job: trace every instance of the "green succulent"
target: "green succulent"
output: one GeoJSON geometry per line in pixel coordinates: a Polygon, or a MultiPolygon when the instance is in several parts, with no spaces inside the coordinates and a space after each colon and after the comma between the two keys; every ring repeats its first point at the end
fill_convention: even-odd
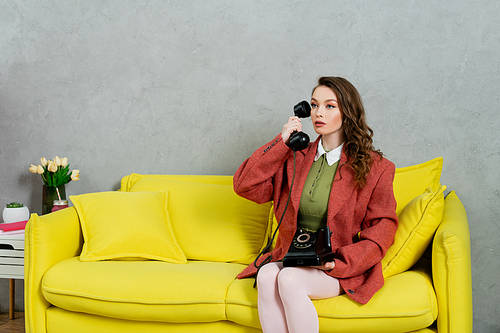
{"type": "Polygon", "coordinates": [[[24,207],[24,204],[16,202],[13,202],[8,204],[5,206],[8,208],[19,208],[24,207]]]}

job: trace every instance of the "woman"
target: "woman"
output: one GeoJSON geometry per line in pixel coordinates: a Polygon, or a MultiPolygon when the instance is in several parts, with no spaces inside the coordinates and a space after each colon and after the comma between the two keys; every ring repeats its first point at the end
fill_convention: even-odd
{"type": "Polygon", "coordinates": [[[295,153],[287,146],[291,133],[302,129],[301,120],[292,116],[275,139],[257,150],[240,167],[234,177],[234,190],[241,196],[259,203],[274,201],[275,217],[283,219],[275,248],[239,274],[238,279],[257,275],[259,317],[264,332],[319,332],[318,316],[311,300],[335,297],[345,292],[350,298],[359,303],[366,304],[384,283],[380,262],[393,242],[398,223],[393,188],[395,167],[393,163],[382,157],[382,153],[372,146],[373,131],[367,126],[362,101],[355,87],[345,79],[337,77],[322,77],[313,91],[311,101],[311,116],[314,129],[320,137],[305,149],[295,153]],[[281,261],[288,251],[298,228],[313,232],[326,226],[330,227],[333,259],[316,267],[283,267],[281,261]],[[295,177],[291,194],[290,189],[294,173],[295,177]]]}

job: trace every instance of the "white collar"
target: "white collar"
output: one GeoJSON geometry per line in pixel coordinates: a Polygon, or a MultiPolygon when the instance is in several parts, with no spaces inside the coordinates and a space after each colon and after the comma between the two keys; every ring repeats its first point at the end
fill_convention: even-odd
{"type": "Polygon", "coordinates": [[[342,154],[343,143],[338,147],[328,152],[327,153],[323,147],[322,140],[321,138],[320,141],[318,145],[316,155],[314,161],[316,161],[324,154],[326,154],[326,159],[329,166],[333,165],[335,163],[340,160],[341,152],[342,154]]]}

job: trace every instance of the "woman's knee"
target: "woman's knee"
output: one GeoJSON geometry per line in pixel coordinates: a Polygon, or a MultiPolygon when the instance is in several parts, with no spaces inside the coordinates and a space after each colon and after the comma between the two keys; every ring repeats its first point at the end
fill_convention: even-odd
{"type": "Polygon", "coordinates": [[[313,299],[320,299],[333,297],[337,296],[341,293],[339,281],[336,279],[327,275],[323,271],[313,268],[298,268],[291,267],[282,269],[278,276],[278,287],[282,299],[288,295],[294,297],[306,295],[313,299]]]}
{"type": "Polygon", "coordinates": [[[267,289],[270,288],[275,289],[277,281],[277,277],[280,273],[281,267],[278,263],[270,263],[263,266],[259,271],[257,277],[257,287],[259,291],[263,291],[262,287],[267,289]]]}
{"type": "Polygon", "coordinates": [[[286,294],[298,291],[300,287],[300,269],[292,267],[284,267],[279,273],[277,280],[280,293],[286,294]]]}

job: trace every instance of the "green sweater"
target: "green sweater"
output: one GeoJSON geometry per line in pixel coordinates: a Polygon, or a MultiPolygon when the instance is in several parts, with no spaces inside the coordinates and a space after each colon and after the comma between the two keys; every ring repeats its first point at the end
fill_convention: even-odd
{"type": "Polygon", "coordinates": [[[318,160],[314,162],[308,174],[303,190],[300,202],[298,218],[298,227],[314,232],[326,226],[327,218],[328,203],[331,190],[336,171],[338,167],[339,162],[334,163],[333,165],[329,166],[326,160],[326,154],[323,154],[318,160]]]}

